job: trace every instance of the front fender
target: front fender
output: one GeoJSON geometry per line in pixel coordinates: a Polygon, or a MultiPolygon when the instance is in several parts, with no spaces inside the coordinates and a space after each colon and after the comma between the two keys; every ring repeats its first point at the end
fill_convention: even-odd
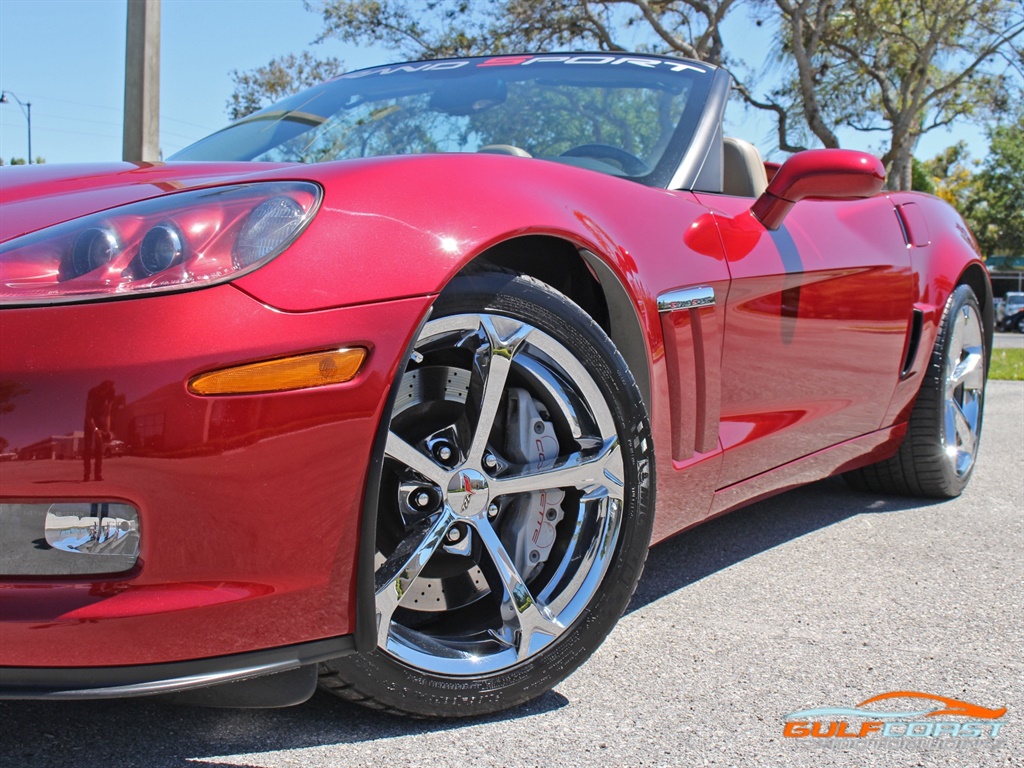
{"type": "MultiPolygon", "coordinates": [[[[661,284],[672,285],[681,268],[677,257],[684,253],[683,232],[705,210],[689,195],[650,188],[625,180],[550,162],[492,155],[454,154],[389,158],[303,167],[303,176],[324,186],[325,196],[319,214],[299,240],[286,253],[262,269],[237,281],[236,285],[262,301],[283,311],[298,312],[438,293],[461,268],[494,245],[524,235],[553,235],[598,255],[628,290],[645,325],[656,327],[657,313],[653,295],[661,284]]],[[[700,261],[716,261],[697,254],[687,268],[701,279],[700,261]]],[[[295,177],[294,168],[274,174],[295,177]]]]}

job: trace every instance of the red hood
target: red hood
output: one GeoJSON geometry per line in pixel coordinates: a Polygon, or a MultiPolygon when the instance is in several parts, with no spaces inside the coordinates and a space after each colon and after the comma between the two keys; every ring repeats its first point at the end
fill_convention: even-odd
{"type": "Polygon", "coordinates": [[[92,213],[128,203],[192,187],[245,180],[283,166],[278,164],[238,163],[122,163],[67,165],[40,165],[0,168],[0,242],[49,226],[92,213]]]}

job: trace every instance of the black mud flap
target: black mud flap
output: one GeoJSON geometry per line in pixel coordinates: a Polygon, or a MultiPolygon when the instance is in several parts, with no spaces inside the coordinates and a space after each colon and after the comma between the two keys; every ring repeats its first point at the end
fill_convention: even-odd
{"type": "Polygon", "coordinates": [[[308,700],[316,690],[318,677],[318,664],[310,664],[286,671],[254,678],[169,694],[154,696],[151,700],[190,706],[255,709],[291,707],[301,704],[308,700]]]}

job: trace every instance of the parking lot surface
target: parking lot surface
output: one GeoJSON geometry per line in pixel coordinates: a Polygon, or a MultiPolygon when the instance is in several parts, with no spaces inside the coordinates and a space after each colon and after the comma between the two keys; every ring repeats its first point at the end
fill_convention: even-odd
{"type": "MultiPolygon", "coordinates": [[[[654,548],[632,605],[606,643],[582,669],[540,700],[503,715],[464,721],[409,721],[367,711],[321,693],[302,706],[284,710],[240,711],[178,707],[153,701],[0,703],[0,765],[9,766],[145,767],[232,766],[734,766],[1024,766],[1024,677],[1022,611],[1024,600],[1024,382],[993,381],[989,386],[984,435],[974,479],[961,499],[937,502],[857,494],[835,479],[796,490],[704,524],[654,548]],[[1007,708],[995,738],[870,735],[864,738],[786,738],[784,715],[809,708],[852,707],[873,696],[894,691],[915,691],[950,697],[991,709],[1007,708]]],[[[940,720],[963,723],[965,717],[945,716],[940,720]]]]}

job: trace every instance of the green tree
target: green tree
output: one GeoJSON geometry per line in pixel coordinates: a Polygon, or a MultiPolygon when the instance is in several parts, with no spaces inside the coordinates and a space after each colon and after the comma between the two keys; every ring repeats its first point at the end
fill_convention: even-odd
{"type": "Polygon", "coordinates": [[[888,187],[895,189],[911,189],[913,151],[921,135],[959,120],[985,118],[1003,114],[1021,93],[1021,54],[1017,44],[1024,31],[1024,9],[1017,0],[774,0],[756,0],[763,8],[773,4],[780,14],[782,38],[778,59],[789,77],[772,95],[772,101],[787,110],[799,111],[806,127],[825,147],[839,147],[836,131],[842,127],[888,135],[882,158],[889,172],[888,187]]]}
{"type": "Polygon", "coordinates": [[[265,66],[246,72],[232,71],[230,75],[236,86],[228,103],[228,111],[232,120],[237,120],[274,102],[344,72],[342,61],[332,57],[321,59],[306,51],[297,56],[293,54],[273,59],[265,66]]]}
{"type": "Polygon", "coordinates": [[[924,162],[923,162],[914,157],[912,171],[912,190],[924,192],[935,195],[936,191],[935,185],[924,162]]]}
{"type": "Polygon", "coordinates": [[[989,131],[990,150],[977,175],[978,190],[965,208],[984,255],[1024,255],[1024,110],[1014,121],[995,127],[989,131]]]}
{"type": "Polygon", "coordinates": [[[961,140],[941,152],[932,159],[914,163],[915,179],[918,172],[925,178],[931,189],[915,184],[913,188],[919,191],[927,191],[950,203],[960,211],[966,214],[973,205],[980,191],[980,183],[975,170],[979,164],[971,159],[967,143],[961,140]]]}
{"type": "Polygon", "coordinates": [[[370,42],[383,45],[409,58],[459,56],[559,48],[587,47],[613,51],[631,50],[677,54],[718,64],[724,63],[724,48],[720,24],[740,0],[305,0],[306,8],[321,15],[325,26],[319,41],[334,38],[353,43],[370,42]]]}

